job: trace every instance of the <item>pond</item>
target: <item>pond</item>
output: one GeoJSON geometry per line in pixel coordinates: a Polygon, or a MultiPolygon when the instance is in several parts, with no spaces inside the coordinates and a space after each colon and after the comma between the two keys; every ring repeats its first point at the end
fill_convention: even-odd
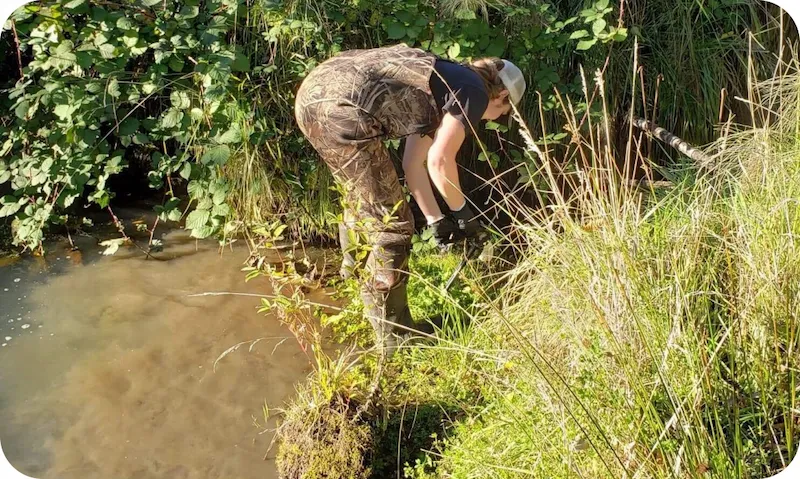
{"type": "Polygon", "coordinates": [[[63,243],[51,245],[45,258],[25,258],[0,266],[0,440],[7,458],[19,471],[36,478],[81,479],[215,478],[266,479],[277,477],[273,461],[275,448],[267,454],[277,419],[274,414],[293,394],[296,386],[311,370],[311,362],[292,335],[276,318],[257,313],[258,298],[238,296],[191,296],[206,292],[270,293],[268,281],[259,278],[245,284],[242,266],[249,253],[244,245],[220,252],[217,242],[197,242],[178,229],[165,234],[161,261],[148,260],[135,248],[122,249],[113,256],[102,256],[94,238],[75,236],[76,252],[63,243]],[[240,343],[259,339],[252,347],[248,343],[217,360],[227,350],[240,343]],[[265,404],[270,418],[265,422],[265,404]]]}

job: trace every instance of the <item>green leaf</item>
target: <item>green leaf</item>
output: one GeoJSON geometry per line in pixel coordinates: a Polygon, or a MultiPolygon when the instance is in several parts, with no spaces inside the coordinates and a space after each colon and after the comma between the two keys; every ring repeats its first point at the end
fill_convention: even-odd
{"type": "Polygon", "coordinates": [[[211,198],[205,197],[199,200],[196,208],[199,210],[210,210],[213,206],[213,202],[211,198]]]}
{"type": "Polygon", "coordinates": [[[216,141],[223,144],[232,143],[236,142],[241,141],[241,133],[237,125],[232,126],[232,127],[217,138],[216,141]]]}
{"type": "Polygon", "coordinates": [[[598,10],[603,10],[608,7],[609,3],[609,0],[598,0],[594,5],[594,7],[598,10]]]}
{"type": "Polygon", "coordinates": [[[107,87],[107,91],[110,96],[114,98],[118,98],[121,94],[118,80],[115,78],[109,82],[107,87]]]}
{"type": "Polygon", "coordinates": [[[485,129],[493,131],[497,131],[504,132],[508,131],[508,127],[493,121],[487,121],[485,127],[485,129]]]}
{"type": "Polygon", "coordinates": [[[229,215],[230,211],[230,207],[226,204],[222,203],[223,204],[218,204],[213,207],[211,211],[213,216],[220,216],[225,217],[229,215]]]}
{"type": "Polygon", "coordinates": [[[20,209],[22,204],[24,204],[24,199],[18,199],[15,197],[10,195],[6,195],[0,199],[0,205],[3,205],[0,209],[0,217],[5,217],[10,216],[14,214],[20,209]]]}
{"type": "Polygon", "coordinates": [[[210,218],[210,212],[207,210],[200,210],[196,209],[189,213],[186,219],[185,227],[189,229],[193,229],[205,226],[210,218]]]}
{"type": "Polygon", "coordinates": [[[119,135],[123,136],[132,135],[138,130],[139,126],[139,120],[133,117],[129,117],[121,122],[119,129],[119,135]]]}
{"type": "Polygon", "coordinates": [[[198,181],[193,180],[188,183],[187,187],[187,191],[191,198],[195,199],[203,194],[203,185],[198,181]]]}
{"type": "Polygon", "coordinates": [[[220,205],[224,203],[226,198],[226,192],[223,190],[217,190],[213,195],[213,203],[216,205],[220,205]]]}
{"type": "Polygon", "coordinates": [[[203,119],[204,115],[202,109],[195,107],[190,110],[190,115],[193,120],[197,120],[198,121],[203,119]]]}
{"type": "Polygon", "coordinates": [[[183,178],[188,180],[191,177],[192,167],[190,162],[186,162],[182,167],[179,173],[179,175],[183,178]]]}
{"type": "Polygon", "coordinates": [[[172,55],[168,63],[169,68],[176,72],[181,72],[183,69],[184,65],[184,61],[176,56],[177,55],[172,55]]]}
{"type": "Polygon", "coordinates": [[[125,32],[122,38],[123,43],[128,47],[132,48],[136,46],[138,42],[138,33],[133,30],[129,30],[125,32]]]}
{"type": "Polygon", "coordinates": [[[176,127],[180,123],[183,118],[184,114],[179,110],[173,108],[169,108],[161,120],[161,124],[163,128],[170,129],[176,127]]]}
{"type": "Polygon", "coordinates": [[[587,50],[593,46],[597,41],[597,39],[591,39],[587,40],[579,41],[575,49],[580,51],[587,50]]]}
{"type": "Polygon", "coordinates": [[[133,24],[130,19],[126,16],[123,16],[118,19],[116,23],[117,28],[121,30],[128,30],[132,28],[133,28],[133,24]]]}
{"type": "Polygon", "coordinates": [[[72,116],[73,109],[72,105],[67,105],[61,104],[63,105],[57,105],[54,109],[54,113],[59,119],[64,120],[68,119],[72,116]]]}
{"type": "Polygon", "coordinates": [[[163,0],[142,0],[142,3],[146,6],[152,6],[163,3],[165,1],[163,0]]]}
{"type": "Polygon", "coordinates": [[[396,13],[395,12],[395,17],[402,22],[406,24],[408,24],[412,21],[414,17],[412,13],[406,10],[401,10],[396,13]]]}
{"type": "Polygon", "coordinates": [[[186,20],[194,18],[198,16],[199,12],[199,6],[184,6],[175,16],[175,20],[186,20]]]}
{"type": "Polygon", "coordinates": [[[207,149],[201,158],[201,162],[206,165],[222,165],[227,161],[231,153],[230,148],[226,145],[219,145],[207,149]]]}
{"type": "Polygon", "coordinates": [[[181,220],[182,214],[181,210],[177,209],[171,209],[167,214],[167,220],[177,222],[181,220]]]}
{"type": "Polygon", "coordinates": [[[157,89],[157,85],[153,83],[149,82],[142,84],[142,92],[148,95],[152,93],[157,89]]]}
{"type": "Polygon", "coordinates": [[[274,238],[279,238],[283,232],[287,229],[288,225],[284,224],[280,224],[280,225],[276,227],[272,234],[273,239],[274,238]]]}
{"type": "Polygon", "coordinates": [[[19,103],[15,109],[15,113],[18,118],[22,120],[25,120],[27,116],[27,113],[29,109],[29,103],[27,100],[23,100],[23,101],[19,103]]]}
{"type": "Polygon", "coordinates": [[[420,27],[410,26],[406,28],[406,36],[410,39],[416,39],[419,35],[421,31],[420,27]]]}
{"type": "Polygon", "coordinates": [[[486,51],[488,56],[501,57],[506,47],[506,40],[501,36],[496,36],[492,41],[486,51]]]}
{"type": "Polygon", "coordinates": [[[570,39],[573,40],[583,38],[589,35],[588,31],[584,30],[579,30],[574,32],[570,35],[570,39]]]}
{"type": "Polygon", "coordinates": [[[387,34],[389,39],[400,39],[404,37],[406,32],[405,26],[397,22],[394,22],[389,25],[387,29],[387,34]]]}
{"type": "Polygon", "coordinates": [[[99,46],[99,50],[103,59],[111,59],[115,57],[115,48],[112,44],[106,43],[99,46]]]}
{"type": "Polygon", "coordinates": [[[101,246],[105,246],[107,248],[101,253],[108,256],[115,254],[118,250],[121,245],[126,241],[125,238],[115,238],[117,239],[107,240],[100,243],[101,246]]]}
{"type": "Polygon", "coordinates": [[[55,51],[56,54],[62,54],[71,53],[75,49],[73,41],[68,40],[63,40],[57,47],[55,51]]]}
{"type": "Polygon", "coordinates": [[[458,58],[460,54],[460,45],[459,43],[455,43],[449,47],[448,50],[448,56],[449,56],[454,59],[458,58]]]}
{"type": "Polygon", "coordinates": [[[247,56],[237,52],[234,60],[231,65],[231,71],[238,72],[246,72],[250,70],[250,66],[249,59],[247,56]]]}
{"type": "Polygon", "coordinates": [[[476,19],[477,17],[474,10],[472,10],[465,8],[461,8],[455,12],[455,18],[462,20],[469,20],[476,19]]]}
{"type": "Polygon", "coordinates": [[[184,91],[173,91],[170,95],[170,99],[173,107],[180,109],[187,109],[191,104],[190,98],[188,94],[184,91]]]}
{"type": "Polygon", "coordinates": [[[87,0],[73,0],[64,4],[64,8],[72,10],[77,8],[85,4],[87,0]]]}
{"type": "Polygon", "coordinates": [[[592,30],[595,35],[597,35],[601,33],[605,28],[607,24],[607,23],[603,18],[596,20],[592,25],[592,30]]]}
{"type": "Polygon", "coordinates": [[[94,37],[93,41],[94,45],[99,46],[104,44],[108,42],[109,39],[105,32],[100,31],[98,31],[94,33],[94,37]]]}
{"type": "Polygon", "coordinates": [[[213,226],[208,225],[204,226],[192,229],[190,236],[195,238],[202,239],[206,238],[212,235],[216,228],[213,226]]]}

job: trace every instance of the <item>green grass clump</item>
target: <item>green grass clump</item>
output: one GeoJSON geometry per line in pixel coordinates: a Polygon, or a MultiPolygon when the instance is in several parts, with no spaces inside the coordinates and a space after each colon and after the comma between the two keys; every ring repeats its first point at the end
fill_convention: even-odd
{"type": "MultiPolygon", "coordinates": [[[[386,415],[372,421],[374,462],[391,477],[422,479],[551,477],[634,478],[761,478],[780,472],[797,456],[800,434],[797,376],[800,363],[800,78],[796,62],[778,68],[776,77],[752,88],[749,93],[752,125],[725,125],[728,132],[707,150],[709,161],[682,164],[670,171],[671,186],[630,187],[606,144],[611,116],[588,120],[565,156],[591,159],[577,173],[559,171],[551,150],[538,147],[526,127],[521,128],[527,159],[538,167],[538,180],[527,186],[549,201],[546,209],[530,209],[510,195],[497,206],[514,215],[502,241],[514,251],[515,264],[503,272],[463,274],[459,291],[466,293],[466,304],[442,291],[439,285],[455,264],[449,258],[419,255],[410,266],[421,274],[410,297],[426,316],[450,310],[462,316],[426,340],[405,345],[384,368],[376,367],[372,352],[356,355],[338,388],[354,398],[371,397],[386,415]],[[442,426],[395,431],[409,407],[443,414],[426,416],[423,424],[442,426]],[[414,440],[382,443],[386,430],[414,440]]],[[[629,153],[643,160],[644,151],[629,137],[629,153]]]]}
{"type": "MultiPolygon", "coordinates": [[[[620,187],[613,170],[599,168],[586,173],[596,182],[577,187],[572,217],[565,214],[566,203],[556,204],[555,214],[546,218],[533,211],[517,225],[524,238],[518,244],[522,259],[508,274],[502,293],[492,303],[491,312],[473,321],[471,351],[478,357],[487,355],[506,365],[502,369],[474,361],[474,375],[482,376],[482,408],[457,423],[449,437],[431,457],[439,462],[434,477],[484,478],[553,477],[766,477],[783,469],[796,456],[800,434],[796,378],[800,367],[800,142],[799,102],[800,77],[795,74],[770,81],[752,94],[781,115],[762,126],[724,137],[711,149],[713,164],[692,166],[676,174],[676,185],[667,192],[638,192],[620,187]]],[[[598,165],[613,164],[601,149],[587,142],[598,165]]]]}

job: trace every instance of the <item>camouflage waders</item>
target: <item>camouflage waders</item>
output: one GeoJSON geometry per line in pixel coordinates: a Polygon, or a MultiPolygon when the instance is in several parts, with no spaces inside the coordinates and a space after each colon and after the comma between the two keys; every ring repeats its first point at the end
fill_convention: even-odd
{"type": "Polygon", "coordinates": [[[414,230],[414,221],[384,140],[431,132],[438,125],[440,118],[428,84],[436,56],[402,45],[368,50],[351,50],[323,62],[308,75],[298,91],[295,107],[296,118],[302,131],[331,170],[336,181],[344,188],[345,223],[340,226],[340,238],[345,257],[343,272],[345,276],[358,266],[366,267],[367,279],[361,287],[366,313],[375,331],[378,344],[391,354],[397,345],[397,335],[406,330],[395,326],[413,327],[406,297],[410,243],[414,230]],[[363,265],[356,265],[353,255],[346,252],[349,244],[348,229],[368,238],[370,252],[363,265]]]}

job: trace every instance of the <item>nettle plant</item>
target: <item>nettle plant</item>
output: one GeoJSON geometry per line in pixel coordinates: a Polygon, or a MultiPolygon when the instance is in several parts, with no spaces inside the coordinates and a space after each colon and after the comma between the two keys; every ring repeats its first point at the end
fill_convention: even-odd
{"type": "Polygon", "coordinates": [[[41,244],[43,228],[52,223],[65,223],[69,212],[85,202],[107,207],[114,194],[107,188],[107,180],[133,160],[149,163],[150,186],[167,189],[167,199],[157,210],[162,221],[178,221],[185,215],[173,193],[173,181],[179,177],[188,182],[188,191],[194,207],[186,222],[195,237],[204,238],[220,230],[230,212],[224,200],[228,188],[218,169],[232,155],[231,145],[240,141],[245,133],[236,124],[228,102],[239,80],[236,73],[249,70],[248,60],[227,40],[237,15],[243,11],[241,0],[186,0],[182,2],[151,0],[94,3],[86,0],[60,0],[43,5],[29,4],[16,11],[6,24],[7,33],[13,25],[24,65],[21,78],[7,92],[7,106],[13,113],[0,127],[0,184],[9,183],[11,192],[0,199],[0,217],[13,216],[14,243],[33,249],[41,244]]]}

